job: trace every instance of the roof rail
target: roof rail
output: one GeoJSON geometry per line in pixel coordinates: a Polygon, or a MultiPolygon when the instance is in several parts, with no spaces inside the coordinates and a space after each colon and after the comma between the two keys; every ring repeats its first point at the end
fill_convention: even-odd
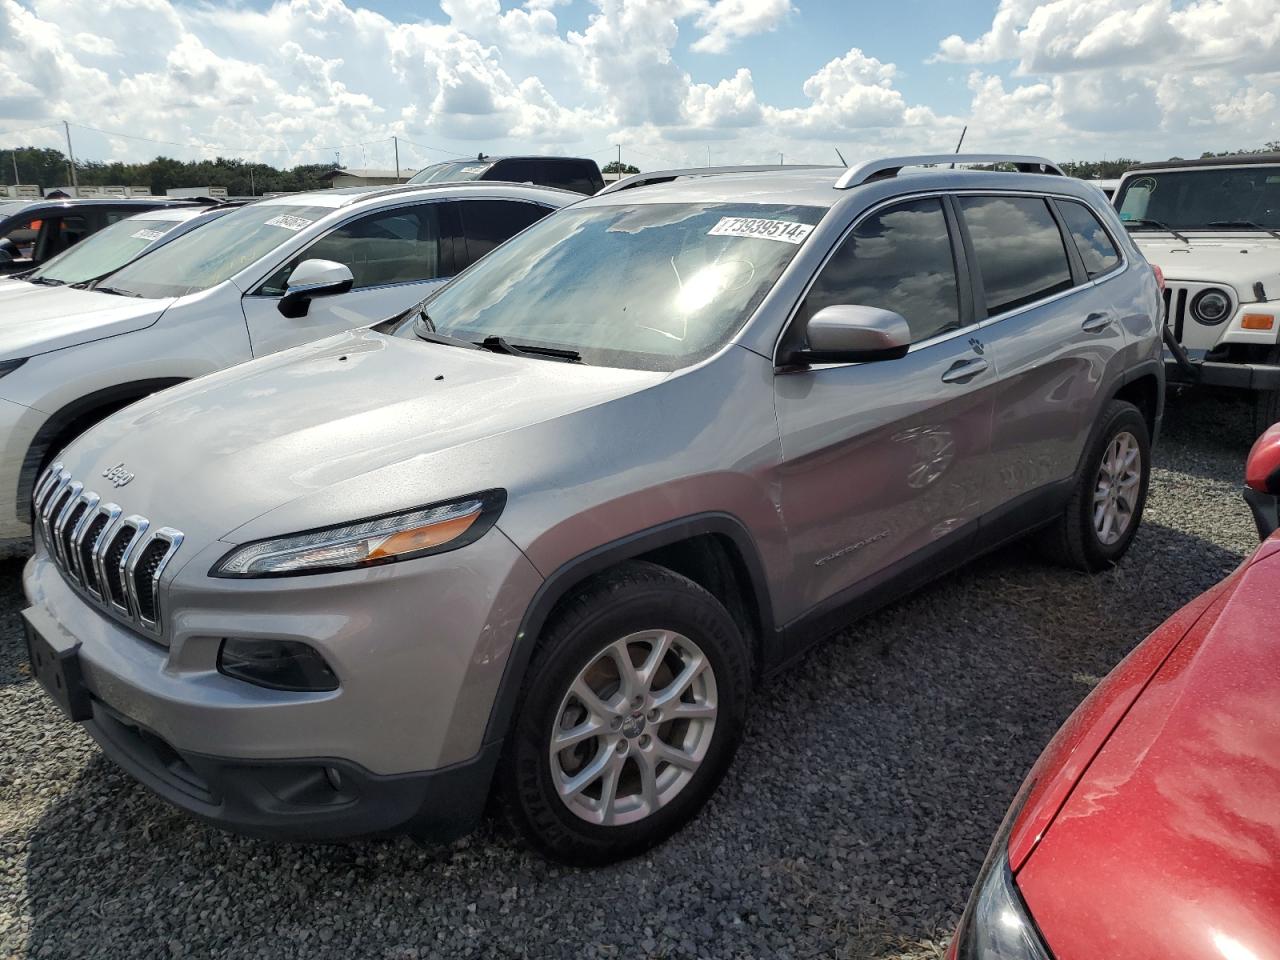
{"type": "Polygon", "coordinates": [[[935,154],[881,158],[852,166],[842,175],[835,185],[837,189],[847,189],[878,180],[896,177],[902,169],[909,166],[1006,163],[1014,165],[1019,172],[1048,174],[1062,176],[1066,175],[1059,166],[1046,158],[1026,155],[1000,154],[935,154]]]}
{"type": "Polygon", "coordinates": [[[830,165],[788,164],[784,165],[744,165],[712,166],[662,170],[636,174],[607,185],[595,194],[597,196],[637,187],[660,184],[687,177],[691,178],[741,173],[806,170],[807,169],[830,169],[830,165]]]}

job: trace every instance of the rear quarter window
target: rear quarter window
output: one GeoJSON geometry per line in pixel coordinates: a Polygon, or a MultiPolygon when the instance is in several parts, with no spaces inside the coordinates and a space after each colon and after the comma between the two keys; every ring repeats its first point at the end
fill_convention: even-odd
{"type": "Polygon", "coordinates": [[[1058,207],[1084,264],[1087,274],[1091,279],[1109,272],[1119,266],[1121,258],[1111,237],[1095,214],[1085,204],[1059,200],[1058,207]]]}
{"type": "Polygon", "coordinates": [[[958,198],[974,249],[984,290],[988,316],[997,315],[1069,289],[1073,285],[1070,263],[1062,235],[1044,197],[979,196],[958,198]]]}

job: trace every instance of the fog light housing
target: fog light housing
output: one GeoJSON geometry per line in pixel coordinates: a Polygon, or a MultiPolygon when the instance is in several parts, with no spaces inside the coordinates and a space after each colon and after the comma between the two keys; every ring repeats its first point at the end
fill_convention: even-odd
{"type": "Polygon", "coordinates": [[[298,641],[263,639],[225,638],[220,646],[217,659],[217,670],[224,675],[265,688],[295,692],[322,692],[338,689],[338,679],[323,657],[309,645],[298,641]]]}

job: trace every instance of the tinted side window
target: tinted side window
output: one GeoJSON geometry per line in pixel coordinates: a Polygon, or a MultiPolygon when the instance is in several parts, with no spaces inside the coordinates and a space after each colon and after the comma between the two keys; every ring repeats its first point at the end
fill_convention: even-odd
{"type": "Polygon", "coordinates": [[[1070,265],[1062,236],[1045,200],[1039,197],[963,197],[959,200],[974,247],[985,291],[988,315],[996,315],[1070,288],[1072,284],[1070,265]]]}
{"type": "Polygon", "coordinates": [[[824,267],[803,302],[799,315],[802,323],[823,307],[839,304],[874,306],[897,312],[907,320],[915,343],[961,325],[956,265],[945,215],[939,198],[927,198],[902,204],[872,215],[856,227],[824,267]]]}
{"type": "Polygon", "coordinates": [[[300,262],[310,259],[330,260],[349,266],[355,279],[354,289],[428,280],[441,277],[439,213],[434,203],[376,213],[356,220],[334,230],[316,241],[281,268],[261,286],[258,293],[277,296],[284,292],[288,277],[300,262]]]}
{"type": "MultiPolygon", "coordinates": [[[[533,203],[497,200],[473,200],[456,204],[461,220],[466,253],[455,265],[458,272],[482,257],[497,246],[548,214],[552,210],[533,203]]],[[[455,246],[455,255],[460,252],[455,246]]]]}
{"type": "Polygon", "coordinates": [[[1094,213],[1083,204],[1067,201],[1058,201],[1058,208],[1070,232],[1090,278],[1105,274],[1119,265],[1122,260],[1109,235],[1094,213]]]}
{"type": "Polygon", "coordinates": [[[494,180],[517,183],[538,183],[538,161],[532,160],[511,159],[497,162],[484,176],[484,180],[494,180]]]}
{"type": "Polygon", "coordinates": [[[594,165],[587,161],[545,161],[543,165],[543,176],[541,182],[546,185],[570,190],[587,195],[593,194],[603,187],[603,181],[594,165]]]}

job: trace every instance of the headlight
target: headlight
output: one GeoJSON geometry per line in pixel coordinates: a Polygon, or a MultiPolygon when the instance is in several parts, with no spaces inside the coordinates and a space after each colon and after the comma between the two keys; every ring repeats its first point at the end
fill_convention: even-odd
{"type": "Polygon", "coordinates": [[[1220,323],[1226,319],[1231,309],[1231,299],[1224,291],[1214,288],[1210,288],[1200,292],[1191,301],[1190,309],[1193,316],[1196,320],[1204,324],[1213,325],[1220,323]]]}
{"type": "Polygon", "coordinates": [[[1008,812],[993,842],[957,931],[956,960],[1051,960],[1018,890],[1009,866],[1008,845],[1009,836],[1033,785],[1029,780],[1023,785],[1008,812]]]}
{"type": "Polygon", "coordinates": [[[20,367],[26,362],[26,358],[21,358],[4,361],[0,361],[0,378],[2,378],[20,367]]]}
{"type": "Polygon", "coordinates": [[[457,549],[477,540],[494,525],[505,503],[505,490],[491,490],[459,499],[345,525],[329,527],[288,536],[253,542],[233,549],[216,564],[209,574],[216,577],[251,578],[325,572],[366,567],[457,549]]]}

